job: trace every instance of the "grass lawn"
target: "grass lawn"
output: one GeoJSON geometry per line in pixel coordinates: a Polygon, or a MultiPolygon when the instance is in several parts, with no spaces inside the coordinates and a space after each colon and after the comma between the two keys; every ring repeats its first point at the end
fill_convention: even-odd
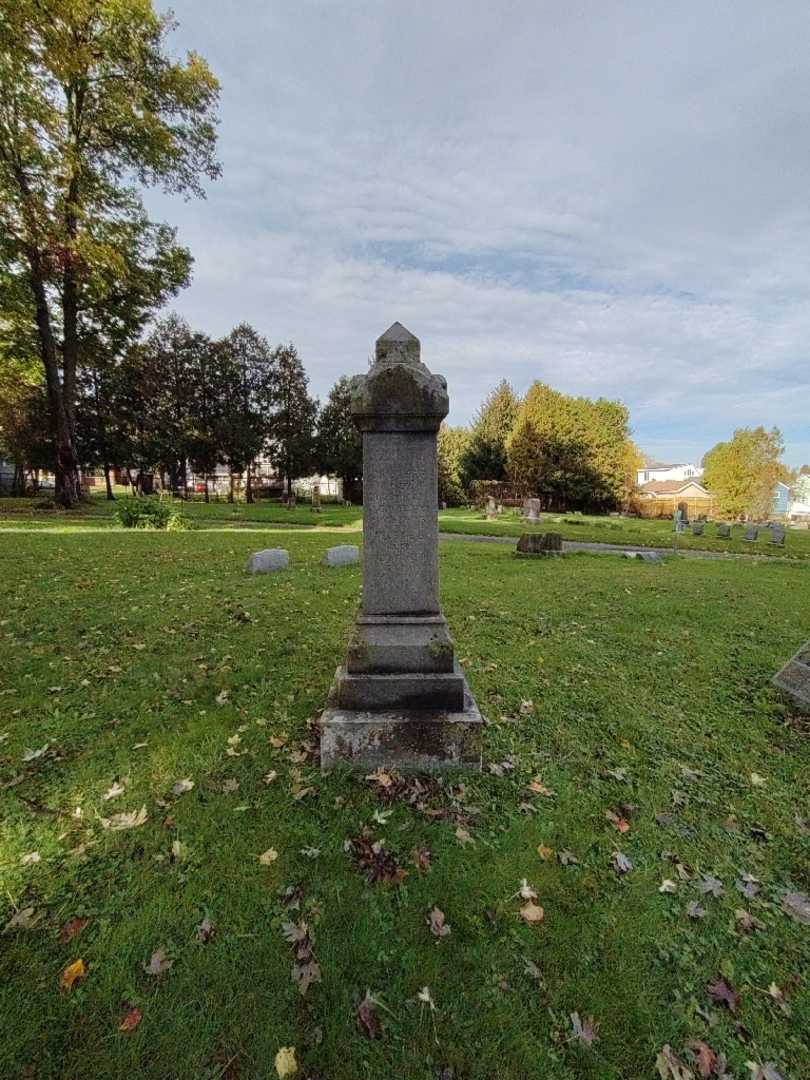
{"type": "Polygon", "coordinates": [[[664,1044],[696,1070],[688,1043],[700,1039],[725,1056],[735,1080],[750,1080],[746,1062],[772,1063],[789,1080],[807,1076],[810,1005],[810,928],[782,910],[784,894],[810,892],[810,749],[806,724],[787,714],[767,684],[772,673],[810,634],[810,567],[801,563],[673,560],[657,565],[598,555],[524,562],[497,544],[442,545],[442,595],[458,650],[487,723],[484,773],[420,781],[319,774],[310,730],[343,652],[359,591],[360,569],[324,570],[319,556],[340,537],[317,531],[207,528],[169,535],[62,523],[40,530],[25,514],[0,535],[0,927],[0,997],[0,1077],[274,1079],[279,1048],[295,1047],[300,1076],[330,1080],[585,1080],[653,1077],[664,1044]],[[291,571],[257,578],[243,572],[249,551],[281,543],[291,551],[291,571]],[[524,878],[546,915],[534,925],[521,916],[524,878]],[[291,973],[314,959],[319,977],[303,995],[291,973]],[[81,959],[85,973],[69,990],[60,988],[61,973],[81,959]],[[427,922],[434,906],[442,910],[451,933],[436,937],[427,922]],[[613,868],[617,853],[630,861],[624,874],[613,868]],[[571,1013],[585,1026],[576,1038],[571,1013]]]}

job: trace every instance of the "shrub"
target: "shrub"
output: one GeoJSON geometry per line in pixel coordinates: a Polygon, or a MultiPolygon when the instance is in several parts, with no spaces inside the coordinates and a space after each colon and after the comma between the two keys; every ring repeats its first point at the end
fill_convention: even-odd
{"type": "Polygon", "coordinates": [[[116,518],[123,527],[156,530],[179,531],[190,528],[190,522],[173,508],[170,500],[159,496],[137,496],[121,500],[116,509],[116,518]]]}

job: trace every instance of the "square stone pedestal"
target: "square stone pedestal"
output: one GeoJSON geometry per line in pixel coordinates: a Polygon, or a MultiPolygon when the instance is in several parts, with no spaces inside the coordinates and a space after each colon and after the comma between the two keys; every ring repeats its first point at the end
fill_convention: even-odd
{"type": "Polygon", "coordinates": [[[462,676],[464,690],[463,707],[457,711],[421,709],[405,710],[358,710],[342,708],[337,704],[338,682],[334,684],[321,719],[321,768],[329,768],[341,762],[355,769],[372,770],[381,766],[391,766],[406,771],[462,768],[480,770],[483,720],[477,706],[462,676]]]}

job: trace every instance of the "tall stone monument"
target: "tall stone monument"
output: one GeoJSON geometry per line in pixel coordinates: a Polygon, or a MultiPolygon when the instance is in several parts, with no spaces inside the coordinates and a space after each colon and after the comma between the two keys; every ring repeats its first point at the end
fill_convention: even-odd
{"type": "Polygon", "coordinates": [[[437,431],[449,408],[446,379],[430,372],[420,359],[420,340],[396,322],[376,342],[376,360],[367,374],[354,377],[351,384],[351,415],[363,438],[364,547],[362,600],[344,665],[339,667],[321,721],[321,764],[326,768],[341,760],[363,769],[383,764],[406,768],[480,767],[482,719],[457,661],[439,597],[437,499],[437,431]]]}

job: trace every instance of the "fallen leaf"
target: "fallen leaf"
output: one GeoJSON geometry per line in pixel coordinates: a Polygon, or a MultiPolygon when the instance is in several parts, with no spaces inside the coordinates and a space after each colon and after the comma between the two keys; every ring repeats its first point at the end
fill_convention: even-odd
{"type": "Polygon", "coordinates": [[[177,781],[173,784],[171,790],[174,795],[179,796],[186,793],[194,788],[194,781],[189,778],[185,778],[177,781]]]}
{"type": "Polygon", "coordinates": [[[321,851],[319,848],[311,847],[306,847],[302,849],[301,848],[299,853],[304,856],[311,859],[316,859],[320,857],[321,851]]]}
{"type": "Polygon", "coordinates": [[[618,815],[614,812],[608,809],[605,813],[606,820],[609,820],[620,833],[628,833],[631,827],[629,821],[625,818],[618,815]]]}
{"type": "Polygon", "coordinates": [[[424,986],[417,994],[417,1000],[430,1006],[431,1011],[435,1011],[436,1009],[435,1003],[432,997],[428,986],[424,986]]]}
{"type": "Polygon", "coordinates": [[[697,884],[698,891],[704,895],[710,894],[716,898],[724,896],[724,888],[720,880],[710,875],[701,875],[701,879],[697,884]]]}
{"type": "Polygon", "coordinates": [[[263,777],[263,782],[267,785],[271,784],[277,777],[277,771],[272,770],[263,777]]]}
{"type": "Polygon", "coordinates": [[[736,1013],[740,1000],[740,995],[724,978],[719,977],[707,985],[707,991],[712,1000],[719,1005],[724,1005],[731,1013],[736,1013]]]}
{"type": "Polygon", "coordinates": [[[573,865],[578,865],[579,861],[576,855],[571,851],[567,849],[564,849],[558,852],[558,857],[560,864],[564,866],[573,865]]]}
{"type": "Polygon", "coordinates": [[[142,1019],[142,1011],[136,1007],[131,1007],[124,1016],[118,1028],[122,1032],[129,1032],[134,1030],[140,1023],[142,1019]]]}
{"type": "Polygon", "coordinates": [[[539,981],[541,978],[541,971],[538,965],[530,959],[524,957],[524,971],[532,978],[539,981]]]}
{"type": "Polygon", "coordinates": [[[432,934],[438,939],[448,936],[451,932],[450,926],[446,924],[444,914],[438,907],[434,906],[428,915],[427,920],[429,926],[432,934]]]}
{"type": "Polygon", "coordinates": [[[88,917],[74,917],[64,924],[60,932],[58,940],[60,944],[66,944],[80,933],[89,922],[88,917]]]}
{"type": "Polygon", "coordinates": [[[206,944],[214,935],[215,929],[209,917],[205,916],[199,925],[197,926],[196,933],[197,938],[201,943],[206,944]]]}
{"type": "Polygon", "coordinates": [[[555,792],[537,779],[533,779],[527,786],[529,791],[535,794],[541,795],[545,797],[554,797],[555,792]]]}
{"type": "Polygon", "coordinates": [[[104,801],[108,801],[119,796],[125,792],[125,784],[116,780],[108,790],[103,794],[102,798],[104,801]]]}
{"type": "Polygon", "coordinates": [[[771,998],[784,1014],[788,1016],[792,1015],[792,1009],[785,998],[785,993],[776,983],[772,982],[769,987],[768,992],[771,998]]]}
{"type": "Polygon", "coordinates": [[[765,924],[744,909],[735,909],[735,916],[737,931],[745,933],[750,933],[756,930],[765,930],[765,924]]]}
{"type": "Polygon", "coordinates": [[[578,1012],[574,1012],[570,1014],[570,1018],[572,1029],[572,1039],[579,1040],[589,1047],[597,1038],[599,1024],[595,1022],[593,1017],[588,1017],[582,1022],[578,1012]]]}
{"type": "Polygon", "coordinates": [[[795,892],[788,892],[783,895],[781,904],[783,912],[794,920],[805,925],[810,925],[810,900],[806,894],[795,892]]]}
{"type": "Polygon", "coordinates": [[[760,881],[749,873],[743,872],[735,882],[735,888],[749,899],[755,898],[760,891],[761,884],[760,881]]]}
{"type": "Polygon", "coordinates": [[[367,1039],[378,1039],[382,1037],[382,1028],[376,1010],[376,1001],[372,996],[368,989],[356,1012],[356,1020],[358,1028],[367,1039]]]}
{"type": "Polygon", "coordinates": [[[167,972],[173,964],[173,960],[168,959],[164,947],[161,947],[154,951],[148,963],[143,965],[143,969],[148,975],[155,976],[161,976],[167,972]]]}
{"type": "MultiPolygon", "coordinates": [[[[38,749],[30,749],[25,752],[22,757],[22,761],[27,763],[41,758],[47,751],[49,747],[49,744],[45,744],[44,746],[38,749]]],[[[53,689],[60,690],[63,688],[59,687],[60,688],[50,688],[53,689]]]]}
{"type": "Polygon", "coordinates": [[[524,900],[537,900],[537,894],[534,889],[530,886],[525,878],[521,880],[519,889],[517,894],[524,900]]]}
{"type": "Polygon", "coordinates": [[[411,860],[413,864],[418,871],[423,873],[428,871],[431,866],[431,854],[429,849],[424,846],[419,848],[415,848],[411,854],[411,860]]]}
{"type": "Polygon", "coordinates": [[[224,781],[221,789],[223,793],[234,793],[238,791],[239,787],[239,780],[232,778],[224,781]]]}
{"type": "Polygon", "coordinates": [[[79,959],[65,969],[60,976],[60,988],[70,991],[77,981],[86,975],[86,969],[83,959],[79,959]]]}
{"type": "Polygon", "coordinates": [[[766,782],[766,778],[762,776],[755,772],[750,773],[750,780],[752,785],[758,787],[765,786],[766,782]]]}
{"type": "Polygon", "coordinates": [[[696,920],[705,917],[706,911],[698,902],[693,900],[686,906],[686,912],[689,917],[696,920]]]}
{"type": "Polygon", "coordinates": [[[34,928],[41,918],[41,913],[37,913],[34,907],[27,907],[16,912],[4,927],[3,933],[8,933],[14,930],[29,930],[34,928]]]}
{"type": "Polygon", "coordinates": [[[298,1070],[295,1049],[294,1047],[281,1047],[276,1055],[274,1063],[278,1077],[282,1080],[285,1078],[294,1076],[298,1070]]]}
{"type": "Polygon", "coordinates": [[[41,861],[41,857],[38,851],[34,851],[23,855],[20,860],[20,864],[23,866],[35,865],[41,861]]]}
{"type": "Polygon", "coordinates": [[[537,852],[540,858],[544,861],[548,861],[554,854],[554,849],[542,844],[537,847],[537,852]]]}
{"type": "Polygon", "coordinates": [[[540,924],[544,919],[544,909],[530,900],[520,910],[521,917],[529,924],[540,924]]]}
{"type": "Polygon", "coordinates": [[[612,857],[612,863],[615,870],[618,874],[623,874],[633,870],[633,864],[629,857],[618,851],[614,851],[612,857]]]}
{"type": "Polygon", "coordinates": [[[223,689],[216,696],[215,700],[217,705],[223,706],[229,703],[229,690],[223,689]]]}
{"type": "Polygon", "coordinates": [[[694,1073],[672,1050],[669,1044],[665,1044],[659,1052],[656,1058],[656,1066],[661,1080],[694,1080],[694,1073]]]}
{"type": "Polygon", "coordinates": [[[664,879],[658,889],[659,893],[672,894],[677,892],[677,883],[670,879],[664,879]]]}
{"type": "Polygon", "coordinates": [[[770,1063],[760,1064],[749,1060],[746,1064],[752,1075],[750,1080],[785,1080],[782,1074],[778,1072],[774,1064],[770,1063]]]}
{"type": "Polygon", "coordinates": [[[458,825],[455,831],[455,835],[457,839],[463,846],[469,843],[474,843],[473,837],[471,835],[467,830],[460,825],[458,825]]]}
{"type": "Polygon", "coordinates": [[[269,865],[278,858],[278,852],[274,849],[270,848],[260,855],[258,856],[259,862],[263,865],[269,865]]]}
{"type": "Polygon", "coordinates": [[[115,831],[120,831],[143,825],[146,821],[148,816],[145,804],[139,811],[135,811],[116,814],[109,818],[100,818],[103,827],[115,831]]]}

